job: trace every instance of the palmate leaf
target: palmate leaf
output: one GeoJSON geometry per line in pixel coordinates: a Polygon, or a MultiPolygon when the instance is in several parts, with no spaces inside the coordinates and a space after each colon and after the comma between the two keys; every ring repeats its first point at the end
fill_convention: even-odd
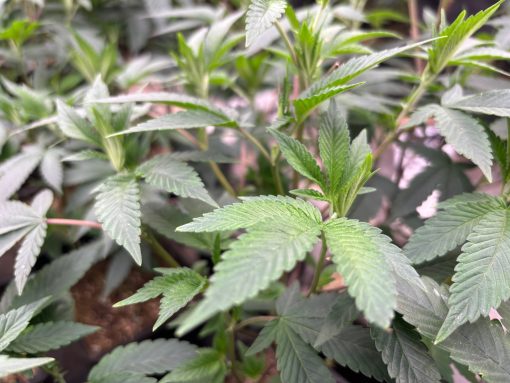
{"type": "Polygon", "coordinates": [[[434,104],[430,104],[420,108],[411,116],[411,120],[405,125],[410,126],[422,123],[430,117],[434,117],[437,128],[448,144],[452,145],[455,150],[460,154],[473,161],[482,171],[490,183],[492,179],[491,169],[492,163],[492,151],[488,137],[482,125],[475,119],[459,111],[454,110],[434,104]]]}
{"type": "MultiPolygon", "coordinates": [[[[499,324],[485,320],[480,320],[473,324],[464,324],[438,346],[442,349],[450,353],[452,359],[469,367],[470,371],[480,375],[488,382],[504,383],[510,379],[510,341],[499,324]]],[[[399,295],[398,311],[403,314],[405,320],[417,328],[421,334],[430,339],[434,339],[439,330],[448,311],[447,301],[448,295],[447,289],[439,286],[436,282],[428,278],[423,278],[426,289],[408,285],[403,282],[405,294],[399,295]]]]}
{"type": "Polygon", "coordinates": [[[433,73],[439,73],[448,64],[450,60],[456,53],[461,46],[463,42],[471,36],[486,23],[489,18],[495,13],[504,0],[500,0],[489,8],[469,17],[465,19],[466,11],[462,12],[453,23],[445,28],[440,32],[439,37],[445,37],[435,41],[429,51],[429,67],[433,73]]]}
{"type": "Polygon", "coordinates": [[[56,103],[57,107],[57,122],[60,129],[67,137],[85,141],[94,145],[100,145],[100,140],[92,125],[87,120],[81,116],[71,107],[58,99],[56,103]]]}
{"type": "Polygon", "coordinates": [[[139,186],[134,176],[130,174],[120,174],[109,177],[97,190],[98,192],[94,206],[94,211],[99,221],[109,236],[126,249],[133,258],[137,264],[141,264],[140,235],[141,235],[140,204],[139,186]]]}
{"type": "Polygon", "coordinates": [[[38,148],[30,147],[23,152],[9,159],[0,165],[0,201],[9,199],[23,184],[38,165],[43,157],[43,152],[38,148]]]}
{"type": "Polygon", "coordinates": [[[399,257],[400,249],[391,244],[388,237],[381,234],[380,230],[365,223],[344,218],[330,220],[324,227],[324,231],[329,248],[332,254],[333,261],[344,278],[348,287],[349,294],[355,298],[356,304],[370,322],[374,323],[383,328],[388,327],[393,316],[396,303],[396,285],[395,278],[392,272],[392,268],[386,259],[391,253],[399,257]]]}
{"type": "Polygon", "coordinates": [[[137,172],[141,174],[145,179],[147,183],[179,196],[199,199],[215,207],[219,205],[210,197],[200,178],[193,168],[183,162],[178,161],[167,155],[162,155],[155,157],[144,163],[137,168],[137,172]]]}
{"type": "Polygon", "coordinates": [[[291,137],[276,130],[270,130],[271,135],[275,137],[284,156],[291,166],[298,172],[309,179],[313,181],[324,189],[324,180],[320,169],[316,161],[312,155],[301,142],[291,137]]]}
{"type": "Polygon", "coordinates": [[[44,365],[53,362],[54,358],[47,357],[33,358],[16,358],[10,357],[6,355],[0,355],[0,378],[6,377],[12,374],[20,373],[30,369],[44,365]]]}
{"type": "Polygon", "coordinates": [[[106,378],[115,376],[123,373],[127,374],[140,375],[161,374],[170,371],[196,356],[196,347],[184,341],[178,341],[174,339],[158,339],[156,340],[147,340],[140,343],[131,343],[125,346],[120,346],[115,349],[104,357],[101,360],[90,372],[88,378],[92,383],[101,382],[106,378]]]}
{"type": "Polygon", "coordinates": [[[218,115],[207,111],[199,110],[187,110],[167,115],[141,123],[126,130],[111,135],[108,137],[139,132],[166,130],[200,128],[205,128],[209,126],[230,127],[236,126],[236,122],[229,118],[218,115]]]}
{"type": "Polygon", "coordinates": [[[479,113],[504,117],[510,117],[510,90],[506,89],[497,89],[495,90],[491,90],[483,93],[467,96],[459,99],[447,105],[448,107],[476,113],[479,113]]]}
{"type": "Polygon", "coordinates": [[[299,115],[304,115],[322,102],[339,93],[346,84],[359,75],[364,72],[375,67],[390,58],[406,51],[410,50],[427,43],[433,40],[428,40],[406,46],[387,50],[364,56],[354,58],[349,60],[331,73],[314,83],[294,100],[294,105],[299,111],[299,115]]]}
{"type": "Polygon", "coordinates": [[[318,224],[322,222],[322,218],[319,211],[312,205],[302,200],[281,196],[260,196],[256,197],[241,197],[242,203],[235,203],[205,214],[202,217],[194,218],[192,222],[177,228],[177,231],[188,232],[202,232],[225,231],[234,230],[242,228],[248,228],[266,220],[286,220],[295,217],[301,219],[314,221],[318,224]]]}
{"type": "Polygon", "coordinates": [[[195,357],[175,369],[160,380],[159,383],[166,383],[201,382],[220,383],[224,382],[224,379],[227,372],[227,367],[225,363],[225,357],[223,353],[213,349],[200,349],[195,357]]]}
{"type": "Polygon", "coordinates": [[[259,36],[272,26],[274,22],[278,20],[285,11],[288,3],[284,0],[251,0],[246,17],[246,47],[250,46],[259,36]]]}
{"type": "Polygon", "coordinates": [[[153,328],[154,331],[170,318],[174,314],[189,303],[194,296],[199,293],[205,284],[205,279],[197,273],[190,269],[186,268],[181,268],[177,269],[157,269],[164,274],[157,277],[150,281],[141,288],[133,295],[115,304],[114,307],[118,307],[147,301],[162,295],[159,315],[158,319],[153,328]]]}
{"type": "Polygon", "coordinates": [[[378,329],[372,329],[372,333],[378,350],[382,353],[382,357],[388,367],[388,372],[391,377],[395,379],[397,383],[439,383],[442,379],[440,373],[428,351],[427,347],[422,343],[419,334],[411,326],[400,319],[393,321],[393,332],[388,332],[378,329]]]}
{"type": "Polygon", "coordinates": [[[418,228],[404,248],[405,255],[410,258],[414,264],[418,264],[429,261],[450,251],[463,244],[476,225],[489,213],[496,210],[505,209],[505,204],[503,200],[488,195],[480,194],[480,198],[467,200],[462,196],[453,198],[442,203],[438,207],[440,210],[435,216],[426,221],[424,226],[418,228]]]}
{"type": "Polygon", "coordinates": [[[0,351],[2,351],[8,347],[28,325],[33,316],[37,314],[45,305],[50,298],[46,297],[32,303],[20,307],[0,315],[0,351]]]}
{"type": "Polygon", "coordinates": [[[232,244],[227,252],[223,253],[221,262],[216,265],[214,274],[210,279],[210,285],[205,294],[205,298],[187,318],[178,330],[179,335],[185,333],[218,312],[228,309],[234,305],[238,305],[255,296],[277,279],[285,272],[291,270],[297,262],[303,260],[307,252],[311,250],[318,241],[320,226],[317,222],[300,216],[290,214],[282,216],[272,216],[270,221],[265,221],[251,227],[232,244]]]}
{"type": "Polygon", "coordinates": [[[436,342],[440,342],[447,338],[454,330],[464,323],[476,321],[480,316],[488,316],[491,308],[497,308],[501,302],[510,299],[510,284],[505,272],[510,268],[510,210],[498,210],[485,215],[473,229],[467,239],[467,243],[462,248],[462,254],[458,257],[458,261],[452,281],[448,303],[450,310],[436,338],[436,342]]]}
{"type": "Polygon", "coordinates": [[[48,322],[37,324],[27,329],[8,346],[7,350],[18,353],[35,354],[57,349],[73,342],[98,330],[99,328],[95,326],[90,326],[78,323],[62,321],[57,322],[48,322]]]}

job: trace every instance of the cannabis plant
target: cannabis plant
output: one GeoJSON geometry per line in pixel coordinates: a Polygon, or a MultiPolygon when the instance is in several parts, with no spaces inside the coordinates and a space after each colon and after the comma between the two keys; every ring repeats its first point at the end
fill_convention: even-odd
{"type": "MultiPolygon", "coordinates": [[[[0,98],[0,255],[14,265],[0,301],[0,377],[85,381],[90,383],[249,382],[317,383],[371,379],[383,382],[455,382],[459,374],[469,381],[510,382],[510,216],[510,85],[503,61],[510,59],[509,29],[503,0],[469,17],[464,11],[448,21],[445,10],[424,10],[421,22],[415,1],[409,1],[409,18],[395,10],[365,7],[365,1],[337,4],[324,0],[296,10],[284,0],[254,0],[217,7],[191,2],[178,6],[160,2],[19,1],[0,3],[0,48],[2,72],[0,98]],[[52,351],[98,332],[110,333],[84,314],[77,301],[85,277],[102,286],[99,296],[87,296],[113,313],[140,305],[144,320],[150,318],[153,334],[144,328],[88,357],[92,367],[75,371],[52,351]],[[144,278],[128,295],[123,289],[136,273],[144,278]],[[156,301],[158,311],[152,320],[150,308],[156,301]],[[410,24],[410,38],[401,35],[410,24]]],[[[137,318],[124,318],[134,327],[137,318]]]]}

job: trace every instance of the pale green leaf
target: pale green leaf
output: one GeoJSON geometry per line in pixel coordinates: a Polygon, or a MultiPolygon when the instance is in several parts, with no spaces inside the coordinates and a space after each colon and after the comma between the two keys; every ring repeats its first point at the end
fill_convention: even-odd
{"type": "Polygon", "coordinates": [[[320,233],[320,225],[308,219],[304,219],[298,215],[278,216],[274,215],[270,220],[251,227],[233,243],[228,251],[222,254],[222,260],[216,266],[204,299],[178,329],[178,333],[183,334],[218,312],[226,310],[235,305],[241,304],[247,300],[254,297],[276,280],[285,272],[291,270],[297,262],[303,260],[307,252],[311,250],[317,241],[320,233]]]}
{"type": "Polygon", "coordinates": [[[43,222],[32,229],[25,237],[17,253],[15,262],[14,271],[16,286],[19,294],[21,294],[26,283],[31,270],[35,263],[45,239],[47,228],[47,224],[43,222]]]}
{"type": "Polygon", "coordinates": [[[298,172],[309,179],[313,181],[320,186],[324,188],[324,180],[320,169],[315,159],[302,143],[295,139],[277,130],[271,130],[270,133],[275,137],[284,156],[291,166],[298,172]]]}
{"type": "Polygon", "coordinates": [[[84,150],[67,156],[61,159],[62,162],[72,162],[90,160],[96,159],[103,160],[108,160],[108,156],[105,154],[101,152],[93,150],[84,150]]]}
{"type": "Polygon", "coordinates": [[[40,168],[41,174],[46,183],[57,192],[62,193],[63,169],[60,157],[60,154],[58,150],[48,150],[44,155],[41,162],[40,168]]]}
{"type": "Polygon", "coordinates": [[[41,218],[34,209],[24,203],[17,201],[0,201],[0,235],[29,226],[34,226],[41,223],[41,218]]]}
{"type": "Polygon", "coordinates": [[[436,342],[440,342],[447,338],[454,330],[464,323],[476,321],[480,316],[488,316],[491,308],[497,308],[504,301],[510,299],[510,283],[505,272],[510,268],[510,210],[498,210],[485,215],[473,229],[467,239],[467,243],[462,248],[462,253],[458,258],[458,264],[455,269],[455,273],[452,279],[453,283],[450,289],[450,296],[448,302],[449,312],[436,338],[436,342]]]}
{"type": "Polygon", "coordinates": [[[195,346],[183,341],[160,339],[155,340],[147,340],[140,343],[131,343],[125,346],[118,347],[101,359],[99,363],[93,367],[88,376],[89,380],[95,383],[106,377],[122,373],[137,374],[161,374],[170,371],[186,362],[196,355],[196,350],[195,346]]]}
{"type": "Polygon", "coordinates": [[[53,362],[54,358],[47,357],[35,358],[16,358],[10,357],[6,355],[0,355],[0,378],[6,377],[9,375],[19,373],[53,362]]]}
{"type": "Polygon", "coordinates": [[[98,327],[71,322],[60,321],[58,322],[48,322],[37,324],[27,329],[10,344],[7,350],[18,353],[35,354],[57,349],[67,345],[98,330],[98,327]]]}
{"type": "Polygon", "coordinates": [[[381,234],[380,230],[366,223],[344,218],[330,220],[324,227],[327,243],[332,255],[333,262],[337,265],[337,269],[344,278],[347,285],[349,294],[355,298],[356,304],[370,322],[384,328],[388,327],[393,316],[396,303],[396,284],[392,269],[386,258],[391,254],[398,256],[400,252],[399,248],[391,244],[388,237],[381,234]]]}
{"type": "Polygon", "coordinates": [[[491,90],[483,93],[467,96],[447,105],[448,107],[472,112],[505,117],[510,117],[510,90],[506,89],[497,89],[495,90],[491,90]]]}
{"type": "Polygon", "coordinates": [[[82,117],[71,107],[59,100],[57,100],[57,122],[60,129],[67,137],[85,141],[95,145],[99,144],[99,140],[91,124],[86,119],[82,117]]]}
{"type": "Polygon", "coordinates": [[[223,382],[227,371],[224,354],[214,349],[200,349],[195,357],[177,368],[161,379],[159,383],[173,383],[194,382],[209,382],[214,383],[219,382],[223,382]]]}
{"type": "Polygon", "coordinates": [[[0,201],[8,199],[21,187],[40,162],[42,158],[42,153],[38,148],[33,150],[28,150],[17,155],[9,159],[0,165],[0,201]]]}
{"type": "Polygon", "coordinates": [[[272,27],[273,23],[278,20],[285,11],[288,3],[284,0],[252,0],[249,5],[246,17],[246,47],[250,46],[255,40],[267,30],[272,27]]]}
{"type": "Polygon", "coordinates": [[[161,155],[155,157],[144,163],[137,168],[137,172],[143,176],[147,183],[164,190],[182,197],[195,198],[203,201],[215,207],[219,205],[210,197],[199,176],[194,169],[185,163],[176,160],[170,156],[166,155],[161,155]]]}
{"type": "Polygon", "coordinates": [[[140,216],[140,195],[138,183],[132,175],[128,174],[120,174],[108,178],[104,183],[99,186],[94,209],[96,216],[109,236],[128,251],[138,265],[142,262],[140,246],[141,223],[140,216]]]}
{"type": "Polygon", "coordinates": [[[489,213],[496,210],[505,209],[505,205],[504,201],[498,198],[482,194],[483,198],[474,201],[466,200],[461,197],[455,197],[437,206],[441,210],[433,217],[427,220],[424,226],[418,228],[404,248],[405,254],[416,264],[422,263],[443,255],[459,246],[463,244],[475,226],[489,213]]]}
{"type": "Polygon", "coordinates": [[[318,223],[322,222],[322,218],[319,210],[309,203],[299,199],[281,196],[259,196],[257,197],[241,197],[243,203],[235,203],[205,214],[201,217],[196,218],[190,223],[176,229],[179,231],[188,232],[201,232],[226,231],[244,228],[248,228],[266,220],[286,220],[294,217],[318,223]]]}
{"type": "Polygon", "coordinates": [[[178,311],[189,303],[193,297],[199,293],[205,284],[205,279],[195,272],[187,268],[180,268],[178,269],[171,269],[165,270],[164,275],[156,277],[147,283],[133,295],[115,304],[114,307],[118,307],[147,301],[162,295],[159,315],[158,319],[153,328],[153,331],[159,327],[178,311]]]}

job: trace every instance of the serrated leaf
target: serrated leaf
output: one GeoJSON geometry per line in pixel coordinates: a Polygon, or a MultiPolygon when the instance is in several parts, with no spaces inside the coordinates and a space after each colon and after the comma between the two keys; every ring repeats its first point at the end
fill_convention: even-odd
{"type": "Polygon", "coordinates": [[[270,347],[272,343],[276,340],[276,334],[278,330],[278,320],[273,319],[265,324],[265,325],[259,333],[257,337],[248,350],[245,355],[250,356],[260,352],[270,347]]]}
{"type": "Polygon", "coordinates": [[[0,378],[6,377],[9,375],[24,372],[24,371],[50,363],[54,361],[54,358],[47,357],[35,358],[16,358],[10,357],[6,355],[0,355],[0,378]]]}
{"type": "Polygon", "coordinates": [[[114,307],[118,307],[147,301],[162,295],[159,315],[158,319],[153,328],[154,331],[170,318],[174,314],[189,303],[193,297],[199,293],[205,284],[205,279],[195,272],[187,268],[180,268],[178,269],[171,269],[165,270],[164,275],[156,277],[147,283],[133,295],[115,304],[114,307]]]}
{"type": "Polygon", "coordinates": [[[173,193],[181,197],[194,198],[201,200],[214,207],[218,207],[217,203],[210,197],[199,176],[194,169],[185,163],[176,160],[170,156],[165,155],[155,157],[144,163],[137,168],[137,172],[143,176],[147,183],[162,189],[169,193],[173,193]]]}
{"type": "Polygon", "coordinates": [[[440,32],[439,37],[445,37],[435,41],[429,51],[429,64],[430,68],[433,73],[439,73],[449,62],[451,58],[455,56],[464,41],[474,34],[477,30],[483,26],[499,7],[504,0],[500,0],[492,6],[473,15],[465,19],[466,11],[462,12],[453,23],[445,28],[440,32]]]}
{"type": "Polygon", "coordinates": [[[103,160],[108,160],[108,156],[104,153],[93,150],[84,150],[79,152],[78,152],[65,157],[60,161],[65,162],[72,162],[90,160],[96,159],[103,160]]]}
{"type": "Polygon", "coordinates": [[[40,168],[41,174],[47,184],[51,187],[57,192],[62,193],[63,169],[60,158],[60,153],[56,150],[48,150],[44,155],[41,162],[40,168]]]}
{"type": "Polygon", "coordinates": [[[210,287],[206,290],[204,299],[178,329],[178,333],[183,334],[218,312],[226,310],[234,305],[238,305],[255,296],[277,279],[286,271],[290,271],[298,261],[303,260],[307,252],[311,250],[317,241],[320,230],[319,224],[296,215],[274,216],[270,220],[251,227],[232,244],[227,252],[223,253],[221,262],[216,265],[214,273],[210,279],[210,287]],[[229,294],[224,293],[229,290],[229,294]]]}
{"type": "Polygon", "coordinates": [[[327,113],[322,114],[319,132],[319,143],[320,155],[328,176],[328,188],[333,194],[337,191],[340,185],[344,169],[347,164],[350,148],[350,137],[347,122],[338,109],[333,99],[329,104],[329,108],[327,113]]]}
{"type": "Polygon", "coordinates": [[[99,363],[93,367],[89,374],[88,379],[94,383],[108,376],[114,376],[120,373],[139,374],[161,374],[170,371],[186,362],[196,355],[196,347],[184,341],[178,341],[174,339],[158,339],[156,340],[147,340],[140,343],[131,343],[125,346],[118,347],[101,359],[99,363]]]}
{"type": "Polygon", "coordinates": [[[467,242],[462,248],[462,253],[458,258],[458,264],[455,269],[455,273],[452,279],[453,283],[450,289],[450,296],[448,302],[449,312],[436,338],[436,342],[440,342],[447,338],[454,330],[464,323],[473,322],[481,316],[488,316],[491,308],[497,308],[501,302],[510,299],[510,285],[506,277],[506,271],[510,266],[510,210],[498,210],[487,214],[479,222],[468,237],[467,242]]]}
{"type": "Polygon", "coordinates": [[[292,217],[312,221],[318,223],[322,222],[322,218],[319,211],[312,205],[302,200],[281,196],[259,196],[257,197],[241,197],[242,203],[234,203],[205,214],[202,217],[194,218],[193,222],[177,228],[177,231],[188,232],[202,232],[225,231],[234,230],[242,228],[248,228],[266,220],[285,220],[292,217]]]}
{"type": "Polygon", "coordinates": [[[109,236],[126,249],[133,258],[137,264],[141,264],[140,235],[141,235],[140,204],[139,186],[135,178],[129,174],[120,174],[108,178],[104,183],[99,186],[94,207],[94,211],[99,221],[109,236]]]}
{"type": "Polygon", "coordinates": [[[111,135],[108,137],[139,132],[166,130],[200,128],[205,128],[209,126],[228,127],[232,127],[236,125],[236,122],[230,119],[207,111],[199,110],[188,110],[170,114],[154,119],[139,124],[126,130],[111,135]]]}
{"type": "Polygon", "coordinates": [[[40,162],[42,157],[42,152],[37,149],[34,150],[26,151],[11,158],[4,162],[0,167],[0,201],[8,199],[21,187],[40,162]]]}
{"type": "Polygon", "coordinates": [[[67,137],[76,139],[88,142],[97,146],[100,142],[92,126],[86,119],[82,117],[72,108],[60,100],[57,100],[57,122],[60,129],[67,137]]]}
{"type": "Polygon", "coordinates": [[[18,201],[0,201],[0,235],[29,226],[33,226],[38,224],[41,222],[41,218],[34,209],[23,203],[18,201]]]}
{"type": "Polygon", "coordinates": [[[315,339],[314,347],[318,347],[342,332],[344,328],[360,315],[354,301],[348,294],[344,292],[339,296],[331,307],[323,322],[316,340],[315,339]]]}
{"type": "Polygon", "coordinates": [[[33,316],[37,314],[48,301],[47,297],[10,311],[4,314],[0,314],[0,351],[6,349],[19,335],[28,325],[33,316]]]}
{"type": "Polygon", "coordinates": [[[98,327],[71,322],[61,321],[59,322],[48,322],[37,324],[27,329],[10,344],[7,350],[18,353],[35,354],[57,349],[73,342],[98,330],[98,327]]]}
{"type": "Polygon", "coordinates": [[[212,349],[200,349],[195,357],[184,364],[178,367],[161,379],[159,383],[169,383],[174,382],[178,383],[187,382],[195,382],[200,381],[205,382],[218,383],[223,382],[227,371],[227,367],[225,361],[225,355],[216,350],[212,349]]]}
{"type": "Polygon", "coordinates": [[[316,199],[314,200],[328,201],[328,198],[322,193],[316,190],[312,189],[294,189],[289,191],[290,194],[300,197],[307,198],[316,199]]]}
{"type": "Polygon", "coordinates": [[[372,329],[377,349],[382,353],[382,357],[388,368],[388,372],[391,377],[395,379],[397,383],[439,383],[442,379],[440,373],[428,351],[427,347],[422,343],[419,334],[408,324],[401,320],[397,320],[393,322],[393,328],[391,332],[387,332],[379,329],[372,329]]]}
{"type": "Polygon", "coordinates": [[[284,320],[278,322],[278,329],[276,335],[276,341],[277,345],[276,350],[277,367],[280,372],[280,378],[283,383],[324,383],[328,382],[333,383],[334,379],[330,372],[326,367],[323,360],[319,357],[314,349],[302,340],[300,336],[293,331],[284,320]]]}
{"type": "Polygon", "coordinates": [[[249,5],[246,17],[246,47],[250,46],[256,39],[272,26],[274,22],[278,20],[285,11],[288,3],[284,0],[252,0],[249,5]]]}
{"type": "Polygon", "coordinates": [[[396,303],[396,290],[395,279],[392,273],[391,268],[386,259],[389,254],[399,255],[400,251],[397,247],[391,244],[388,237],[381,234],[380,230],[368,224],[344,218],[330,220],[323,226],[328,246],[333,256],[333,261],[344,278],[347,285],[349,294],[355,298],[356,304],[370,322],[384,328],[388,327],[393,316],[396,303]]]}
{"type": "Polygon", "coordinates": [[[16,256],[14,271],[16,285],[19,294],[21,294],[25,285],[32,268],[35,263],[45,239],[47,228],[47,224],[43,222],[32,229],[25,237],[20,247],[16,256]]]}
{"type": "Polygon", "coordinates": [[[275,137],[284,156],[290,165],[298,172],[309,179],[313,181],[320,186],[324,188],[324,180],[320,169],[315,159],[302,143],[295,139],[277,130],[270,130],[269,132],[275,137]]]}
{"type": "Polygon", "coordinates": [[[448,107],[476,113],[479,113],[504,117],[510,117],[510,90],[506,89],[495,89],[497,90],[492,90],[478,94],[467,96],[447,105],[448,107]]]}
{"type": "Polygon", "coordinates": [[[416,264],[422,263],[443,255],[459,246],[463,244],[475,226],[489,213],[496,210],[505,209],[505,205],[504,201],[498,198],[487,195],[481,195],[483,197],[474,201],[468,200],[464,200],[463,197],[455,197],[437,206],[441,210],[433,217],[427,220],[424,226],[418,228],[404,248],[405,254],[416,264]]]}

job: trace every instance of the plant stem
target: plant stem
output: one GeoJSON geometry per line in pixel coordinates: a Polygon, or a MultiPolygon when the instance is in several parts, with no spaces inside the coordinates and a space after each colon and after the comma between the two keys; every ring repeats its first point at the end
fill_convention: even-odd
{"type": "Polygon", "coordinates": [[[317,263],[314,274],[312,282],[309,290],[307,296],[309,296],[315,292],[316,292],[317,287],[320,279],[320,276],[324,266],[327,250],[327,244],[325,236],[323,232],[321,234],[322,245],[320,257],[317,263]]]}
{"type": "Polygon", "coordinates": [[[271,163],[271,157],[269,153],[259,140],[255,137],[248,131],[242,127],[238,127],[238,131],[248,140],[256,146],[264,157],[271,163]]]}
{"type": "Polygon", "coordinates": [[[216,176],[218,180],[225,190],[233,197],[237,197],[237,194],[235,190],[219,167],[215,162],[209,160],[209,164],[213,172],[216,176]]]}
{"type": "MultiPolygon", "coordinates": [[[[413,41],[417,42],[419,39],[419,22],[418,9],[417,0],[408,0],[408,10],[410,21],[410,35],[413,41]]],[[[415,57],[415,65],[417,73],[422,73],[424,68],[424,63],[419,57],[415,57]]]]}
{"type": "Polygon", "coordinates": [[[59,383],[66,383],[65,379],[60,369],[59,363],[55,361],[50,364],[45,366],[42,366],[42,369],[53,377],[54,382],[59,383]]]}
{"type": "Polygon", "coordinates": [[[71,219],[59,218],[47,218],[46,220],[47,224],[52,225],[78,226],[82,226],[99,229],[103,229],[100,223],[92,221],[82,220],[71,219]]]}
{"type": "Polygon", "coordinates": [[[247,326],[263,322],[268,322],[272,320],[278,318],[275,316],[271,316],[267,315],[269,316],[257,316],[251,317],[242,321],[236,326],[236,330],[238,330],[247,326]]]}
{"type": "Polygon", "coordinates": [[[276,190],[279,195],[285,195],[285,194],[280,174],[279,169],[277,162],[271,164],[271,168],[272,174],[275,184],[276,190]]]}
{"type": "Polygon", "coordinates": [[[284,31],[283,27],[278,20],[274,24],[276,28],[281,36],[291,56],[293,62],[296,67],[298,66],[298,62],[296,53],[285,30],[284,31]]]}
{"type": "MultiPolygon", "coordinates": [[[[230,317],[230,322],[226,332],[227,336],[227,356],[230,361],[231,365],[232,374],[236,381],[240,383],[244,381],[238,369],[237,362],[235,344],[235,330],[236,328],[235,323],[235,319],[232,317],[230,317]]],[[[227,318],[230,316],[226,313],[227,318]]]]}
{"type": "Polygon", "coordinates": [[[177,268],[181,266],[169,252],[165,249],[151,232],[145,228],[142,231],[142,238],[148,243],[155,254],[171,267],[177,268]]]}

